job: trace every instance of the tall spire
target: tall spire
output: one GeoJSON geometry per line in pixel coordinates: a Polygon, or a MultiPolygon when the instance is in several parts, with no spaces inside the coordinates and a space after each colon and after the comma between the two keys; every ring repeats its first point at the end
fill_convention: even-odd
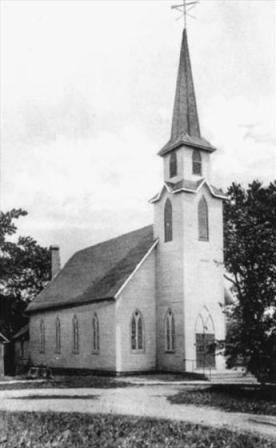
{"type": "Polygon", "coordinates": [[[174,105],[171,135],[171,140],[176,140],[185,134],[196,137],[200,137],[200,129],[197,110],[196,99],[193,80],[188,45],[186,28],[185,30],[184,28],[181,48],[179,65],[176,89],[174,105]]]}
{"type": "Polygon", "coordinates": [[[210,152],[214,151],[215,149],[211,144],[201,137],[194,85],[189,52],[186,27],[184,28],[180,56],[180,57],[175,96],[172,122],[171,135],[169,142],[164,146],[158,154],[162,156],[174,149],[182,145],[197,147],[210,152]]]}

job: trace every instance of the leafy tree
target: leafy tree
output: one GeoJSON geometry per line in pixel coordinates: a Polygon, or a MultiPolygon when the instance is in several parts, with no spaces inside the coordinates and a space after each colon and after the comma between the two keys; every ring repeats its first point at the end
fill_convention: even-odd
{"type": "Polygon", "coordinates": [[[225,266],[229,274],[228,278],[232,283],[237,300],[230,311],[231,323],[227,338],[227,353],[229,357],[229,364],[232,365],[241,357],[246,364],[248,369],[260,379],[265,379],[275,373],[276,345],[276,182],[272,183],[267,187],[263,187],[259,181],[255,181],[245,189],[240,185],[233,183],[228,190],[229,201],[225,202],[224,213],[225,266]]]}
{"type": "Polygon", "coordinates": [[[22,322],[22,313],[28,302],[32,300],[46,285],[50,278],[50,253],[49,249],[39,246],[35,240],[30,237],[19,237],[16,241],[15,236],[17,229],[14,221],[19,218],[27,215],[27,212],[21,209],[13,209],[5,213],[0,211],[0,312],[0,320],[4,321],[10,332],[16,329],[22,322]]]}

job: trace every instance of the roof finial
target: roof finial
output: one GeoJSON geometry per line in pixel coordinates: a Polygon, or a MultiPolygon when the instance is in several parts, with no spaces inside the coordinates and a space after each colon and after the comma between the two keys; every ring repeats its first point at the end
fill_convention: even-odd
{"type": "MultiPolygon", "coordinates": [[[[183,3],[171,6],[172,9],[175,9],[183,13],[184,21],[184,29],[187,29],[187,16],[194,18],[196,18],[190,14],[189,13],[190,10],[199,2],[198,0],[192,1],[183,0],[183,3]]],[[[180,18],[181,18],[180,16],[177,20],[180,18]]]]}

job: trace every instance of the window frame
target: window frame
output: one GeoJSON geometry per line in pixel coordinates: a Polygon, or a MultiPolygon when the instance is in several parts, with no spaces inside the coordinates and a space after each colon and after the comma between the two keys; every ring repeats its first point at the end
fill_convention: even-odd
{"type": "Polygon", "coordinates": [[[40,322],[40,353],[43,354],[45,353],[46,345],[45,328],[45,324],[43,319],[41,319],[40,322]]]}
{"type": "Polygon", "coordinates": [[[55,352],[56,354],[60,354],[61,352],[61,326],[59,317],[57,315],[55,322],[55,352]]]}
{"type": "Polygon", "coordinates": [[[192,159],[192,169],[193,175],[203,176],[202,175],[202,156],[200,150],[196,149],[193,150],[192,159]]]}
{"type": "Polygon", "coordinates": [[[198,240],[202,242],[208,242],[210,238],[209,229],[209,209],[207,201],[205,197],[206,196],[201,196],[201,197],[198,203],[197,215],[198,221],[198,240]]]}
{"type": "Polygon", "coordinates": [[[172,204],[171,200],[167,197],[164,207],[164,241],[165,243],[173,241],[173,211],[172,204]]]}
{"type": "Polygon", "coordinates": [[[92,319],[92,353],[94,354],[98,354],[100,351],[100,338],[99,319],[97,313],[95,312],[92,319]]]}
{"type": "Polygon", "coordinates": [[[78,319],[76,315],[74,315],[72,319],[72,329],[73,335],[72,333],[73,339],[73,345],[72,350],[73,354],[79,354],[79,326],[78,319]]]}
{"type": "Polygon", "coordinates": [[[178,172],[178,164],[177,155],[176,151],[174,151],[170,154],[169,159],[169,177],[171,178],[177,176],[178,172]]]}
{"type": "Polygon", "coordinates": [[[175,353],[176,349],[176,340],[175,323],[175,319],[174,314],[170,308],[169,308],[166,313],[165,315],[164,324],[165,348],[165,352],[168,353],[175,353]]]}
{"type": "Polygon", "coordinates": [[[144,320],[142,314],[139,310],[135,310],[132,315],[131,317],[130,324],[130,346],[131,352],[137,354],[146,352],[145,351],[145,329],[144,320]],[[133,321],[135,327],[133,335],[133,321]],[[134,348],[133,345],[133,340],[134,342],[134,348]],[[141,346],[140,344],[141,341],[141,346]]]}

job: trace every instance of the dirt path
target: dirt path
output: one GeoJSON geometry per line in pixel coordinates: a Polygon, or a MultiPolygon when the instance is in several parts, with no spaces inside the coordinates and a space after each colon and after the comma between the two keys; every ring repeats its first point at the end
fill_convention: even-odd
{"type": "Polygon", "coordinates": [[[184,405],[172,404],[167,400],[167,396],[175,394],[179,391],[179,386],[154,386],[108,389],[45,389],[0,391],[0,410],[13,411],[31,411],[44,412],[48,411],[59,412],[104,413],[130,415],[177,420],[219,427],[226,427],[244,432],[253,432],[276,439],[276,417],[272,417],[241,413],[228,412],[206,407],[199,407],[192,405],[184,405]]]}

